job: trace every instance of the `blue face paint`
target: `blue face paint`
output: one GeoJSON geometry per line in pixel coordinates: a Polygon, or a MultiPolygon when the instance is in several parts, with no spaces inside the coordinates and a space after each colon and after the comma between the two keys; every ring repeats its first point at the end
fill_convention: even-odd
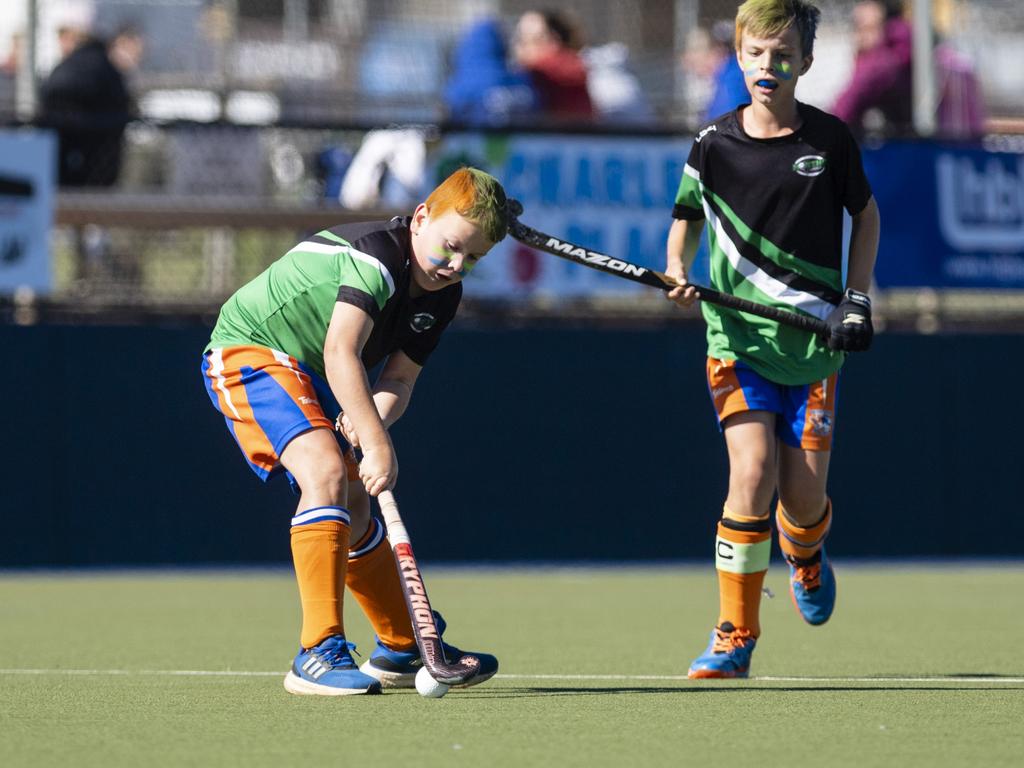
{"type": "MultiPolygon", "coordinates": [[[[441,248],[437,250],[444,258],[438,258],[428,255],[428,261],[435,266],[441,268],[448,268],[451,263],[451,253],[445,249],[441,248]]],[[[462,270],[455,270],[455,273],[461,277],[465,277],[472,269],[476,263],[464,258],[462,270]]]]}
{"type": "MultiPolygon", "coordinates": [[[[771,73],[775,75],[779,80],[788,81],[793,78],[793,67],[792,63],[778,56],[772,58],[771,69],[771,73]]],[[[758,62],[744,62],[743,67],[743,71],[746,77],[751,78],[755,77],[759,74],[760,66],[758,62]]]]}

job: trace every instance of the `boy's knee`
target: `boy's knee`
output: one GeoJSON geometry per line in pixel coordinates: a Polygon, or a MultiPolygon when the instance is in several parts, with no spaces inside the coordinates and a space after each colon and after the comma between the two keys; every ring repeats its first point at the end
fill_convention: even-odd
{"type": "Polygon", "coordinates": [[[827,505],[827,499],[825,495],[816,493],[811,494],[789,493],[780,492],[779,499],[779,506],[783,509],[786,516],[791,522],[803,527],[814,525],[822,519],[827,505]]]}
{"type": "Polygon", "coordinates": [[[305,469],[302,477],[298,478],[300,486],[304,492],[314,492],[325,494],[334,499],[336,503],[345,497],[347,478],[346,468],[340,456],[324,457],[305,469]]]}
{"type": "Polygon", "coordinates": [[[775,477],[769,473],[767,466],[757,463],[753,463],[733,468],[730,472],[730,486],[733,491],[752,499],[763,497],[767,493],[774,492],[775,477]]]}

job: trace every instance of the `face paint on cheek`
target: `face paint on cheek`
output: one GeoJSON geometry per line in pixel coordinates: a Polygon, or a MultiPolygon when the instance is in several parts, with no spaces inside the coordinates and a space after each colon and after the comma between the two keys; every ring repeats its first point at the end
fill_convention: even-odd
{"type": "Polygon", "coordinates": [[[427,254],[427,258],[430,263],[437,267],[445,267],[450,263],[452,255],[450,251],[442,247],[437,247],[434,255],[427,254]]]}
{"type": "Polygon", "coordinates": [[[793,68],[792,63],[784,60],[780,60],[775,64],[774,68],[776,76],[781,80],[787,81],[793,79],[793,68]]]}
{"type": "MultiPolygon", "coordinates": [[[[427,258],[430,263],[439,268],[446,268],[451,264],[453,253],[442,247],[438,247],[435,252],[437,256],[428,255],[427,258]]],[[[471,272],[476,263],[464,260],[462,269],[454,272],[463,278],[471,272]]]]}
{"type": "Polygon", "coordinates": [[[745,76],[749,78],[754,77],[758,74],[759,70],[758,62],[746,60],[742,64],[742,68],[745,76]]]}

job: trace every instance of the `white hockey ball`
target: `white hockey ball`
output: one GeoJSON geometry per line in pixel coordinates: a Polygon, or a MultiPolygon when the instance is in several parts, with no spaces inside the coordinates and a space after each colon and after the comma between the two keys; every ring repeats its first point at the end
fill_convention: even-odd
{"type": "Polygon", "coordinates": [[[448,691],[450,686],[444,683],[436,681],[429,673],[425,667],[421,667],[416,674],[415,683],[416,688],[420,695],[427,698],[439,698],[444,696],[448,691]]]}

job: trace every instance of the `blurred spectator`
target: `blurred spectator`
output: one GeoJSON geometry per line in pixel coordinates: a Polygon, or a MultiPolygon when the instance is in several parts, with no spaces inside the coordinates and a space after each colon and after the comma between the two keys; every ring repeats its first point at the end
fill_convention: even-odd
{"type": "Polygon", "coordinates": [[[517,63],[530,73],[539,96],[540,108],[545,115],[565,119],[593,118],[594,108],[588,91],[586,66],[579,53],[582,43],[578,28],[561,11],[532,11],[525,12],[519,19],[515,34],[513,50],[517,63]]]}
{"type": "Polygon", "coordinates": [[[66,186],[109,186],[116,182],[120,170],[124,129],[130,119],[130,101],[123,75],[111,61],[105,43],[92,35],[93,10],[89,4],[70,3],[62,7],[58,18],[57,29],[62,59],[40,87],[38,125],[56,130],[59,144],[59,184],[66,186]]]}
{"type": "Polygon", "coordinates": [[[602,121],[623,124],[646,124],[654,122],[655,114],[637,77],[629,68],[629,49],[623,44],[616,41],[599,46],[585,48],[580,52],[587,70],[588,91],[596,113],[602,121]]]}
{"type": "Polygon", "coordinates": [[[405,207],[420,196],[425,183],[426,161],[426,134],[418,128],[389,128],[369,131],[364,137],[341,182],[338,200],[344,207],[355,210],[379,207],[394,208],[405,207]]]}
{"type": "Polygon", "coordinates": [[[133,24],[128,23],[118,28],[112,36],[108,45],[108,53],[110,60],[125,77],[131,77],[140,69],[145,50],[145,40],[140,29],[133,24]]]}
{"type": "MultiPolygon", "coordinates": [[[[898,0],[864,0],[853,8],[854,37],[857,51],[851,81],[840,95],[832,111],[858,132],[878,130],[897,135],[911,133],[913,120],[912,28],[903,17],[903,3],[898,0]]],[[[934,50],[934,61],[937,84],[937,132],[940,136],[958,138],[977,137],[983,135],[985,118],[982,93],[971,63],[949,43],[939,41],[934,50]]]]}
{"type": "Polygon", "coordinates": [[[444,100],[449,119],[456,123],[471,126],[507,124],[530,114],[538,107],[538,96],[528,73],[511,69],[507,61],[508,53],[500,23],[492,19],[485,19],[472,24],[461,37],[452,55],[451,74],[444,88],[444,100]]]}
{"type": "Polygon", "coordinates": [[[707,122],[721,115],[736,109],[741,104],[750,103],[750,97],[737,56],[735,37],[735,23],[730,20],[720,20],[712,26],[710,36],[711,55],[718,59],[712,76],[713,88],[711,98],[705,110],[702,122],[707,122]]]}
{"type": "Polygon", "coordinates": [[[902,16],[902,3],[878,0],[865,0],[855,5],[852,12],[854,39],[856,51],[853,72],[849,83],[839,96],[832,111],[858,133],[868,130],[881,130],[889,134],[906,134],[912,130],[912,31],[910,25],[902,16]]]}
{"type": "Polygon", "coordinates": [[[9,47],[6,54],[0,61],[0,121],[5,122],[15,119],[16,111],[17,80],[23,41],[21,33],[15,33],[10,36],[9,47]]]}
{"type": "Polygon", "coordinates": [[[979,138],[985,134],[986,113],[982,91],[972,63],[967,57],[955,49],[951,43],[943,41],[935,46],[935,57],[938,97],[937,131],[940,136],[954,138],[979,138]]]}

